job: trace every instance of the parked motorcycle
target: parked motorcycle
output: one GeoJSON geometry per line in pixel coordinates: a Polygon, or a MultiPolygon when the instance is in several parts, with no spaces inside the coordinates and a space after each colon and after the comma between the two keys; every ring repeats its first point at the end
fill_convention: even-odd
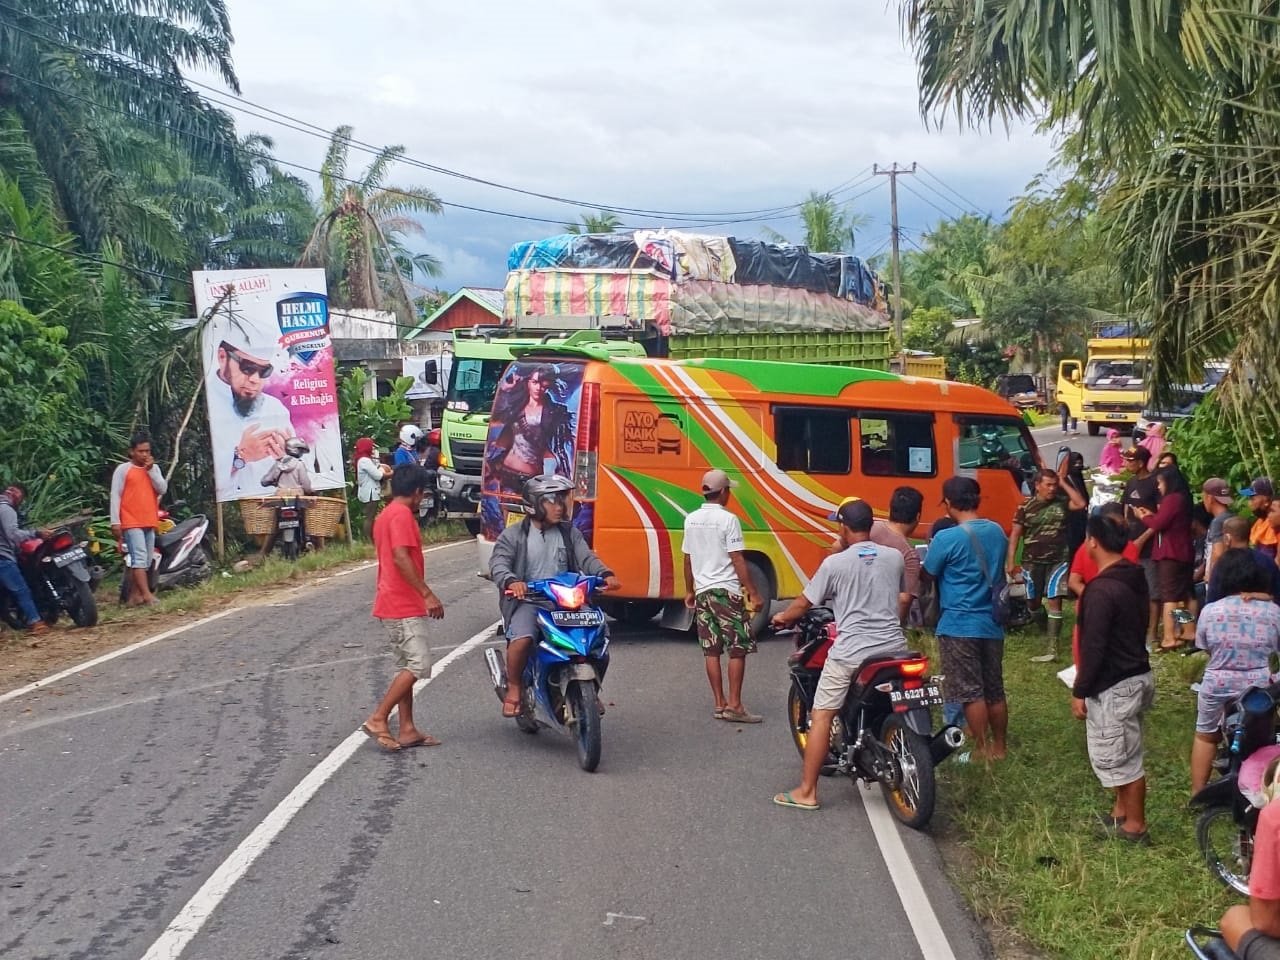
{"type": "Polygon", "coordinates": [[[1280,682],[1264,687],[1251,687],[1226,706],[1219,756],[1216,765],[1222,776],[1206,785],[1192,799],[1192,805],[1203,809],[1196,823],[1197,843],[1208,867],[1216,879],[1244,896],[1248,896],[1248,877],[1253,855],[1253,839],[1260,809],[1242,788],[1241,772],[1245,763],[1256,751],[1276,744],[1276,714],[1280,696],[1280,682]]]}
{"type": "MultiPolygon", "coordinates": [[[[88,539],[84,532],[85,518],[79,518],[52,525],[47,538],[33,538],[18,545],[16,560],[42,618],[52,626],[63,612],[79,627],[92,627],[98,623],[97,605],[93,590],[95,568],[89,564],[88,539]]],[[[13,596],[0,587],[0,618],[15,630],[27,626],[13,596]]]]}
{"type": "MultiPolygon", "coordinates": [[[[151,592],[201,584],[213,576],[212,557],[205,543],[210,523],[204,514],[195,514],[174,524],[170,511],[160,509],[160,527],[157,533],[148,576],[151,592]]],[[[126,603],[132,589],[131,577],[127,575],[122,578],[119,602],[126,603]]],[[[186,507],[185,501],[177,501],[172,506],[171,511],[180,511],[186,507]]]]}
{"type": "Polygon", "coordinates": [[[288,560],[296,560],[306,546],[307,540],[305,532],[305,510],[301,497],[282,497],[275,507],[275,542],[278,546],[283,557],[288,560]]]}
{"type": "MultiPolygon", "coordinates": [[[[935,767],[965,742],[961,729],[950,725],[933,734],[930,707],[942,704],[941,677],[927,675],[928,659],[917,652],[900,657],[878,657],[864,661],[831,730],[828,762],[823,771],[881,785],[891,812],[906,826],[918,829],[929,823],[936,803],[935,767]]],[[[793,741],[803,756],[808,740],[809,720],[820,674],[836,635],[833,611],[824,607],[813,607],[797,623],[796,651],[789,657],[791,678],[787,714],[793,741]]]]}
{"type": "Polygon", "coordinates": [[[1203,927],[1192,927],[1186,931],[1185,942],[1190,953],[1199,960],[1239,960],[1238,955],[1228,948],[1218,931],[1203,927]]]}
{"type": "MultiPolygon", "coordinates": [[[[524,733],[536,734],[543,725],[575,739],[581,768],[592,773],[600,762],[602,743],[598,692],[607,668],[609,639],[604,612],[590,602],[593,594],[605,584],[603,578],[566,573],[556,577],[529,583],[526,601],[538,603],[540,638],[530,653],[523,676],[523,701],[515,722],[524,733]]],[[[500,699],[506,698],[507,686],[505,663],[499,652],[491,648],[484,652],[494,688],[500,699]]]]}

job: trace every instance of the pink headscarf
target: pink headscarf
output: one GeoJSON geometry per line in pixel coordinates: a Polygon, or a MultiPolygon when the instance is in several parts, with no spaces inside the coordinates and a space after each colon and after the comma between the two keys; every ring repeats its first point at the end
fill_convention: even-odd
{"type": "Polygon", "coordinates": [[[1116,443],[1120,436],[1119,431],[1113,428],[1107,431],[1107,441],[1102,450],[1099,464],[1100,468],[1109,474],[1121,473],[1124,469],[1123,457],[1120,444],[1116,443]]]}
{"type": "Polygon", "coordinates": [[[1154,423],[1146,436],[1138,445],[1150,451],[1150,461],[1153,465],[1157,463],[1166,443],[1164,436],[1166,427],[1161,423],[1154,423]]]}

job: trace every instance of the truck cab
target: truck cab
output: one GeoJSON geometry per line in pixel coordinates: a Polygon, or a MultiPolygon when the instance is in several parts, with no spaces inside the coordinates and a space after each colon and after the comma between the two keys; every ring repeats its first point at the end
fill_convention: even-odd
{"type": "Polygon", "coordinates": [[[1086,360],[1068,359],[1060,361],[1055,396],[1059,409],[1065,407],[1072,419],[1085,421],[1090,436],[1097,436],[1104,427],[1133,428],[1142,413],[1146,399],[1146,381],[1149,365],[1149,343],[1144,339],[1128,337],[1096,337],[1089,340],[1086,360]]]}

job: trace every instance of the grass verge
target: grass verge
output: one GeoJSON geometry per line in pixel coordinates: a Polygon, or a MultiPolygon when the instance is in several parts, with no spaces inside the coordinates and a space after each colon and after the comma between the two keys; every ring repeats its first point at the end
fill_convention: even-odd
{"type": "Polygon", "coordinates": [[[1110,797],[1099,785],[1088,763],[1083,724],[1070,716],[1070,691],[1054,674],[1067,664],[1032,664],[1027,657],[1042,652],[1040,639],[1034,634],[1012,634],[1005,650],[1005,677],[1010,713],[1010,754],[1006,761],[989,766],[945,763],[939,770],[941,830],[964,846],[968,855],[950,865],[954,880],[983,921],[1014,930],[1048,956],[1074,960],[1153,960],[1183,955],[1180,938],[1186,927],[1202,921],[1213,925],[1235,898],[1211,878],[1198,853],[1194,832],[1195,814],[1188,811],[1189,763],[1196,699],[1187,687],[1203,671],[1203,657],[1153,656],[1158,696],[1145,728],[1149,823],[1154,845],[1146,848],[1094,839],[1091,822],[1095,814],[1109,812],[1110,797]]]}
{"type": "MultiPolygon", "coordinates": [[[[286,561],[274,552],[264,563],[245,573],[236,573],[224,568],[217,568],[212,579],[198,586],[162,592],[158,596],[159,602],[151,608],[123,607],[113,602],[118,593],[119,576],[109,578],[98,591],[101,624],[139,621],[153,615],[198,612],[209,601],[249,589],[286,583],[302,576],[372,559],[375,555],[372,546],[364,542],[328,544],[323,550],[305,553],[295,561],[286,561]]],[[[453,521],[427,526],[423,536],[424,544],[429,545],[460,539],[466,535],[462,525],[453,521]]]]}

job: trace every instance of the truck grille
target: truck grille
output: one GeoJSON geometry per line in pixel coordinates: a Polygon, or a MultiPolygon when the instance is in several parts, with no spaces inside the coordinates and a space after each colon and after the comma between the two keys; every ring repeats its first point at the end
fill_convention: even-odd
{"type": "Polygon", "coordinates": [[[478,478],[482,472],[483,458],[485,445],[483,441],[451,439],[450,444],[454,470],[461,474],[474,476],[478,478]]]}
{"type": "Polygon", "coordinates": [[[1097,412],[1136,413],[1141,413],[1143,407],[1143,403],[1131,402],[1096,402],[1092,404],[1092,412],[1097,412]]]}

